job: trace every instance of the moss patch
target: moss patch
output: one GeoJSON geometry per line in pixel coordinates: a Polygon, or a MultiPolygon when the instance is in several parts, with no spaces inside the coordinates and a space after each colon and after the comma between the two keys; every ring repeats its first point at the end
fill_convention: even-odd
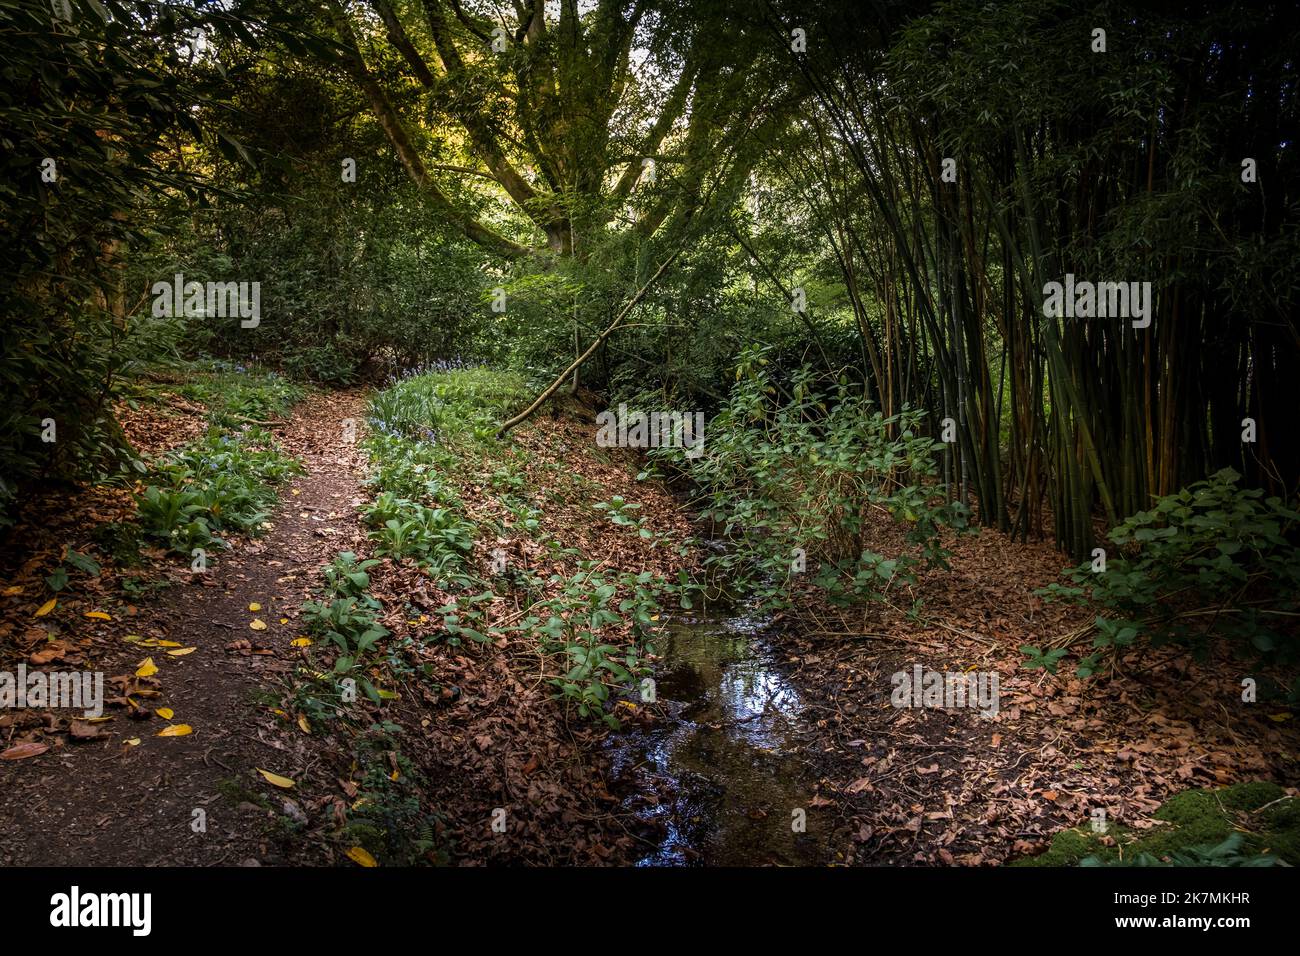
{"type": "Polygon", "coordinates": [[[1112,826],[1109,834],[1115,845],[1106,845],[1100,836],[1083,827],[1057,833],[1046,853],[1010,862],[1011,866],[1073,866],[1091,855],[1105,861],[1136,858],[1140,853],[1165,861],[1171,854],[1193,847],[1216,846],[1235,832],[1241,833],[1250,853],[1274,855],[1294,865],[1300,865],[1300,808],[1296,799],[1286,798],[1282,787],[1270,782],[1247,782],[1216,790],[1201,789],[1182,792],[1168,799],[1153,816],[1167,825],[1143,832],[1112,826]]]}

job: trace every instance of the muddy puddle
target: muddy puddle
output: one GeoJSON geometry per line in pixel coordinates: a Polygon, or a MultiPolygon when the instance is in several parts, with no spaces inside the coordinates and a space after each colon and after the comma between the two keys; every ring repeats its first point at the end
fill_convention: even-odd
{"type": "Polygon", "coordinates": [[[664,621],[656,642],[655,691],[660,719],[648,728],[632,725],[612,738],[615,776],[636,787],[624,804],[649,824],[650,840],[640,866],[715,865],[821,865],[827,861],[808,802],[813,792],[792,732],[803,703],[775,663],[774,639],[765,619],[740,609],[714,606],[687,617],[684,612],[664,621]],[[806,830],[798,826],[801,814],[806,815],[806,830]]]}

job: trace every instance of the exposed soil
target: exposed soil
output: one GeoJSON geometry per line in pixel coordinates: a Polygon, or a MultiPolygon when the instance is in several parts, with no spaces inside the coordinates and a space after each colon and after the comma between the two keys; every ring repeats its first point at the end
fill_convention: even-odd
{"type": "Polygon", "coordinates": [[[261,823],[268,810],[231,797],[256,786],[257,767],[277,772],[283,763],[283,746],[273,729],[277,719],[261,696],[290,665],[293,624],[279,622],[296,609],[316,573],[348,531],[358,494],[359,458],[355,445],[344,440],[343,418],[360,418],[362,401],[358,394],[336,394],[305,401],[276,435],[304,464],[307,474],[287,487],[265,537],[236,542],[233,552],[218,556],[206,573],[172,572],[173,584],[153,603],[132,613],[110,597],[97,601],[72,598],[38,623],[57,625],[72,649],[57,662],[60,668],[98,670],[120,677],[115,689],[106,688],[108,722],[96,725],[105,739],[77,743],[59,732],[75,714],[42,715],[19,711],[0,717],[0,750],[21,739],[43,740],[52,748],[38,757],[0,763],[4,810],[0,814],[0,863],[7,865],[167,865],[273,863],[284,857],[261,823]],[[144,648],[121,640],[128,635],[178,642],[196,651],[173,657],[162,647],[144,648]],[[143,704],[133,720],[130,707],[110,705],[126,689],[143,704]],[[194,733],[177,737],[156,736],[167,724],[188,724],[194,733]],[[146,656],[160,669],[152,678],[132,676],[146,656]],[[87,621],[82,614],[93,606],[111,615],[112,621],[87,621]],[[195,832],[196,809],[206,813],[206,832],[195,832]],[[167,721],[151,712],[162,706],[175,714],[167,721]],[[266,630],[251,630],[253,620],[264,621],[266,630]]]}

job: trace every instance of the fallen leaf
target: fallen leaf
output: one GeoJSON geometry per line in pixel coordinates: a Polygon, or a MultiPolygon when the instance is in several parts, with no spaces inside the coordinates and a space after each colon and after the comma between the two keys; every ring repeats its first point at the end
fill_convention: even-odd
{"type": "Polygon", "coordinates": [[[1055,802],[1058,798],[1058,793],[1052,789],[1047,791],[1043,791],[1041,795],[1044,799],[1055,802]]]}
{"type": "Polygon", "coordinates": [[[6,596],[13,596],[22,593],[23,589],[23,585],[14,585],[4,589],[3,594],[6,596]]]}
{"type": "Polygon", "coordinates": [[[299,637],[290,642],[292,647],[306,647],[311,645],[312,643],[311,639],[304,637],[299,637]]]}
{"type": "Polygon", "coordinates": [[[265,630],[268,626],[261,619],[255,619],[249,623],[249,627],[254,630],[259,631],[265,630]]]}
{"type": "Polygon", "coordinates": [[[163,707],[155,709],[155,713],[163,719],[170,720],[174,717],[174,712],[171,708],[163,707]]]}
{"type": "Polygon", "coordinates": [[[92,611],[84,613],[86,618],[105,621],[111,621],[112,619],[110,615],[105,612],[99,611],[92,611]]]}
{"type": "Polygon", "coordinates": [[[135,674],[138,677],[148,677],[157,673],[158,669],[150,656],[139,664],[135,674]]]}
{"type": "Polygon", "coordinates": [[[46,602],[35,612],[34,617],[40,617],[44,616],[54,609],[57,603],[57,598],[51,598],[46,602]]]}
{"type": "Polygon", "coordinates": [[[75,740],[85,741],[92,740],[103,739],[106,735],[97,727],[84,720],[79,720],[73,719],[70,725],[71,737],[75,740]]]}
{"type": "Polygon", "coordinates": [[[0,760],[17,760],[37,756],[49,750],[49,745],[43,743],[28,742],[15,745],[0,753],[0,760]]]}
{"type": "Polygon", "coordinates": [[[270,783],[278,787],[285,789],[292,789],[296,784],[293,780],[265,770],[257,768],[259,773],[270,783]]]}
{"type": "Polygon", "coordinates": [[[124,740],[124,743],[129,746],[138,746],[141,742],[141,738],[132,738],[124,740]]]}
{"type": "Polygon", "coordinates": [[[248,610],[251,612],[259,612],[262,608],[262,604],[254,602],[248,605],[248,610]]]}
{"type": "Polygon", "coordinates": [[[192,647],[166,651],[169,656],[184,656],[193,652],[198,648],[192,647]]]}
{"type": "Polygon", "coordinates": [[[311,733],[311,728],[309,722],[305,715],[299,715],[297,722],[300,729],[305,733],[311,733]]]}
{"type": "Polygon", "coordinates": [[[360,846],[354,846],[345,853],[347,857],[363,867],[377,867],[378,863],[370,853],[360,846]]]}
{"type": "Polygon", "coordinates": [[[187,724],[170,725],[162,729],[156,736],[163,737],[173,737],[189,735],[193,733],[193,728],[187,724]]]}

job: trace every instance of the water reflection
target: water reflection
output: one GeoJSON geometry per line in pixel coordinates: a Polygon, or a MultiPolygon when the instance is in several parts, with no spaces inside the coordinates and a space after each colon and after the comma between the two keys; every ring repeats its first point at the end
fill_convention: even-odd
{"type": "MultiPolygon", "coordinates": [[[[639,791],[628,803],[660,833],[656,847],[640,861],[642,865],[739,865],[820,863],[826,854],[813,833],[797,833],[791,826],[793,811],[807,808],[811,793],[790,729],[802,705],[798,694],[776,666],[763,619],[721,610],[666,621],[655,646],[660,656],[655,675],[660,712],[667,718],[646,729],[634,729],[615,737],[615,774],[635,779],[639,791]]],[[[808,831],[818,829],[810,818],[808,831]]]]}

